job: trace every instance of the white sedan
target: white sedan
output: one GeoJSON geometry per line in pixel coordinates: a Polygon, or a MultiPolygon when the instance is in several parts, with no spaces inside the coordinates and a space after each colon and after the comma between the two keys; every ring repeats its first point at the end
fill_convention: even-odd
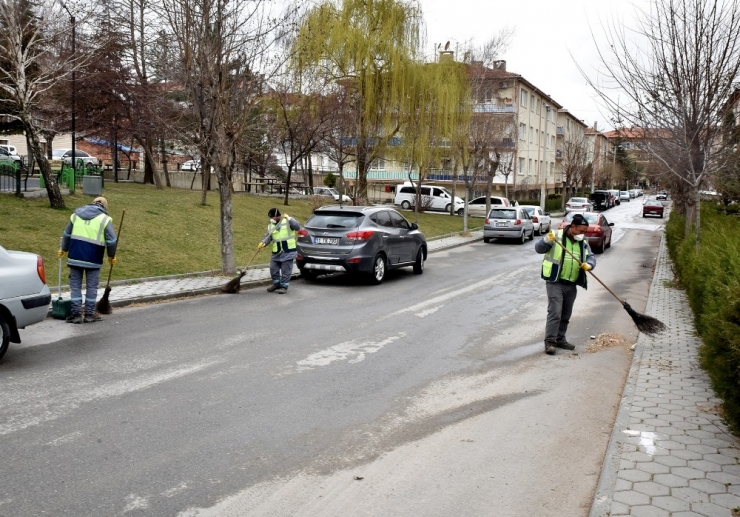
{"type": "MultiPolygon", "coordinates": [[[[83,166],[91,165],[98,166],[99,162],[98,158],[78,149],[74,150],[76,166],[80,164],[78,163],[82,160],[83,166]]],[[[72,165],[72,153],[71,149],[55,149],[52,153],[52,159],[57,160],[62,160],[66,164],[72,165]]]]}
{"type": "Polygon", "coordinates": [[[593,211],[593,205],[591,201],[587,198],[583,197],[572,197],[566,202],[565,209],[565,213],[576,212],[589,212],[593,211]]]}
{"type": "Polygon", "coordinates": [[[539,235],[544,234],[550,231],[551,227],[551,218],[549,213],[543,211],[540,206],[528,205],[520,205],[529,215],[532,220],[534,227],[534,234],[539,235]]]}

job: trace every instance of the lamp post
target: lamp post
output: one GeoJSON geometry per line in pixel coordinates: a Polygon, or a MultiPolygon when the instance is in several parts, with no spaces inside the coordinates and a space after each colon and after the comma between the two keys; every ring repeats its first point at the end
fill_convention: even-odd
{"type": "Polygon", "coordinates": [[[71,184],[70,190],[73,194],[75,189],[76,173],[75,131],[76,107],[76,64],[74,63],[76,48],[76,38],[75,17],[61,0],[58,0],[60,4],[68,14],[70,17],[72,32],[72,60],[73,64],[72,77],[71,106],[71,156],[73,175],[72,186],[71,184]]]}
{"type": "Polygon", "coordinates": [[[544,105],[546,114],[545,118],[544,141],[544,160],[540,162],[540,173],[544,163],[545,170],[542,181],[541,186],[540,206],[544,213],[545,207],[546,190],[547,176],[547,165],[546,161],[547,157],[547,131],[549,115],[551,107],[548,103],[544,105]]]}

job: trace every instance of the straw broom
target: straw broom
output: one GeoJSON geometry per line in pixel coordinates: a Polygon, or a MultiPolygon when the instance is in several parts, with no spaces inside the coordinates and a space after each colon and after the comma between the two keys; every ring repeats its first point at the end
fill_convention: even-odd
{"type": "MultiPolygon", "coordinates": [[[[587,272],[595,279],[611,294],[619,301],[632,319],[639,331],[643,333],[651,336],[666,330],[665,324],[655,318],[639,313],[632,309],[628,302],[622,299],[618,296],[591,271],[587,272]]],[[[560,246],[580,265],[582,264],[575,255],[563,245],[557,238],[555,242],[560,246]]]]}
{"type": "MultiPolygon", "coordinates": [[[[107,315],[112,313],[112,309],[111,305],[109,301],[109,296],[111,291],[110,284],[111,277],[113,268],[113,264],[111,264],[107,281],[103,297],[97,302],[96,306],[96,310],[99,314],[103,314],[107,315]]],[[[117,235],[116,236],[119,243],[122,229],[123,220],[125,215],[125,210],[123,210],[121,218],[117,235]]]]}
{"type": "Polygon", "coordinates": [[[237,276],[231,280],[221,288],[222,292],[230,294],[235,294],[240,292],[241,285],[241,281],[242,277],[246,274],[247,270],[255,259],[261,248],[259,248],[252,257],[247,265],[244,269],[238,271],[237,276]]]}

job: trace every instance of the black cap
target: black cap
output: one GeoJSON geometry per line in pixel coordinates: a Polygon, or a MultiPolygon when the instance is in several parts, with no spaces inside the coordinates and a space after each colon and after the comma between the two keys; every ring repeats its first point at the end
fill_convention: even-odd
{"type": "Polygon", "coordinates": [[[281,215],[280,211],[276,208],[271,208],[268,212],[268,217],[277,217],[281,216],[281,215]]]}
{"type": "Polygon", "coordinates": [[[581,214],[575,214],[572,219],[571,223],[572,225],[581,226],[588,226],[589,224],[588,220],[581,214]]]}

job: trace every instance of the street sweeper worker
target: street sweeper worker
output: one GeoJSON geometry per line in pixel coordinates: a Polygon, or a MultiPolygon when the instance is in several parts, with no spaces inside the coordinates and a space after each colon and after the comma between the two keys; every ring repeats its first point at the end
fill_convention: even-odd
{"type": "Polygon", "coordinates": [[[285,294],[289,286],[289,282],[292,275],[293,263],[297,255],[296,246],[296,232],[302,228],[299,222],[286,214],[282,215],[278,208],[271,208],[268,212],[269,222],[267,231],[258,246],[258,251],[271,243],[272,254],[270,264],[270,272],[272,279],[272,285],[267,288],[267,292],[276,292],[280,294],[285,294]]]}
{"type": "Polygon", "coordinates": [[[571,224],[555,232],[551,231],[534,245],[536,252],[545,255],[542,263],[541,276],[546,282],[546,290],[548,298],[548,311],[545,332],[545,352],[549,355],[555,354],[557,348],[572,350],[576,347],[567,341],[566,333],[577,293],[577,286],[587,289],[587,272],[593,269],[596,264],[595,258],[585,237],[589,224],[586,218],[580,214],[574,214],[571,224]],[[573,256],[565,251],[564,246],[573,256]],[[562,246],[558,245],[556,241],[560,242],[562,246]]]}
{"type": "Polygon", "coordinates": [[[108,256],[108,261],[112,266],[116,261],[117,239],[111,218],[107,213],[107,200],[103,197],[96,197],[92,203],[78,208],[71,216],[62,236],[61,247],[57,254],[60,259],[66,255],[70,271],[69,282],[71,293],[71,314],[66,321],[70,323],[92,323],[102,319],[95,311],[97,292],[101,269],[106,251],[108,256]],[[86,288],[84,302],[84,319],[83,313],[82,282],[84,274],[86,282],[86,288]]]}

